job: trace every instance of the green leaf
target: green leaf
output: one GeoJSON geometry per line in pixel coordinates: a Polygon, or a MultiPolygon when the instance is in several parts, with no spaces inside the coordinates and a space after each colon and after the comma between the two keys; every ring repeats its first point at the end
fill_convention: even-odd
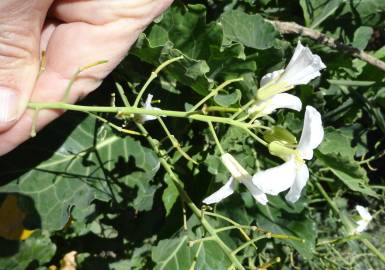
{"type": "Polygon", "coordinates": [[[263,18],[259,15],[250,15],[242,11],[238,10],[233,10],[227,12],[223,14],[220,20],[223,27],[224,39],[225,39],[224,43],[228,44],[232,42],[238,42],[248,47],[256,49],[266,49],[272,47],[275,39],[277,35],[275,28],[269,23],[265,22],[263,18]]]}
{"type": "MultiPolygon", "coordinates": [[[[353,13],[354,19],[359,20],[361,25],[366,25],[375,26],[376,24],[383,23],[385,12],[385,2],[381,0],[351,0],[350,4],[345,6],[345,12],[353,13]]],[[[340,14],[344,16],[344,13],[340,14]]]]}
{"type": "Polygon", "coordinates": [[[142,34],[139,39],[136,45],[131,52],[142,60],[147,62],[157,67],[161,63],[169,59],[181,56],[185,58],[170,65],[164,70],[167,74],[181,83],[189,86],[200,94],[205,95],[211,87],[212,83],[206,76],[210,69],[205,61],[193,59],[188,56],[178,49],[173,48],[173,44],[168,42],[161,46],[157,46],[153,45],[151,40],[144,34],[142,34]]]}
{"type": "Polygon", "coordinates": [[[160,241],[157,246],[152,249],[152,258],[156,265],[154,270],[187,270],[191,269],[200,270],[208,270],[227,269],[229,265],[228,259],[215,242],[203,242],[201,249],[198,248],[199,244],[197,244],[191,247],[188,246],[188,236],[183,236],[178,238],[163,240],[160,241]],[[194,257],[196,257],[196,264],[194,268],[190,268],[194,263],[194,257]]]}
{"type": "Polygon", "coordinates": [[[162,199],[164,206],[166,210],[166,215],[167,217],[170,213],[172,208],[176,202],[179,195],[179,194],[178,190],[169,174],[166,174],[164,178],[165,183],[166,181],[167,187],[163,192],[162,199]]]}
{"type": "Polygon", "coordinates": [[[134,249],[131,256],[130,255],[130,259],[126,259],[116,262],[109,264],[110,269],[113,270],[124,270],[145,269],[148,263],[151,259],[149,257],[151,251],[152,245],[153,244],[147,243],[142,246],[134,249]]]}
{"type": "Polygon", "coordinates": [[[342,0],[300,0],[300,4],[304,14],[305,22],[306,20],[306,25],[312,28],[316,28],[317,27],[335,13],[335,12],[340,6],[344,1],[342,0]]]}
{"type": "Polygon", "coordinates": [[[379,89],[374,98],[375,103],[376,103],[384,108],[385,108],[385,88],[380,88],[382,89],[379,89]]]}
{"type": "Polygon", "coordinates": [[[161,20],[150,29],[147,34],[142,34],[138,41],[131,52],[142,60],[156,66],[168,59],[178,56],[183,55],[184,59],[174,63],[166,68],[163,72],[171,82],[172,86],[163,79],[162,84],[166,90],[176,92],[175,86],[177,82],[191,88],[199,94],[206,95],[214,84],[214,80],[220,79],[221,81],[255,71],[256,65],[254,60],[245,60],[244,46],[238,43],[232,44],[224,43],[223,28],[221,24],[213,22],[206,24],[206,10],[204,6],[200,5],[188,5],[187,7],[173,6],[163,15],[161,20]]]}
{"type": "Polygon", "coordinates": [[[353,159],[355,155],[356,150],[351,145],[352,138],[344,134],[339,130],[332,128],[329,127],[325,129],[325,134],[324,139],[322,143],[318,148],[318,149],[321,153],[326,155],[331,154],[339,154],[344,157],[350,159],[348,158],[353,159]]]}
{"type": "Polygon", "coordinates": [[[0,269],[8,270],[19,270],[30,269],[29,266],[33,264],[36,269],[36,265],[43,265],[47,263],[51,260],[54,255],[56,251],[56,246],[51,241],[47,233],[35,232],[31,237],[24,241],[10,241],[4,240],[0,238],[0,269]]]}
{"type": "Polygon", "coordinates": [[[358,49],[363,50],[365,49],[368,43],[371,38],[373,33],[373,29],[370,27],[364,26],[362,26],[358,28],[357,29],[354,33],[354,38],[352,44],[352,46],[358,49]]]}
{"type": "Polygon", "coordinates": [[[159,187],[160,186],[150,185],[151,186],[146,185],[142,185],[139,189],[136,197],[132,204],[130,204],[135,210],[140,211],[148,211],[152,209],[153,205],[153,200],[155,193],[159,187]]]}
{"type": "Polygon", "coordinates": [[[339,155],[334,154],[324,155],[317,151],[316,156],[326,167],[330,169],[333,174],[340,180],[350,189],[361,193],[367,195],[374,197],[379,197],[368,185],[368,178],[365,170],[355,161],[346,157],[339,155]]]}
{"type": "Polygon", "coordinates": [[[170,240],[161,240],[156,247],[153,248],[152,253],[152,258],[156,265],[155,270],[161,270],[165,269],[169,270],[176,269],[188,269],[192,260],[192,258],[187,245],[188,236],[183,237],[170,240]]]}
{"type": "Polygon", "coordinates": [[[43,132],[37,140],[31,142],[14,155],[3,161],[8,167],[2,169],[2,173],[14,180],[0,187],[0,192],[23,194],[34,201],[32,205],[36,209],[38,216],[33,212],[35,220],[41,221],[41,228],[48,230],[60,230],[67,223],[71,215],[76,221],[83,221],[93,210],[91,203],[96,199],[104,201],[114,200],[119,203],[122,195],[120,185],[110,183],[117,181],[130,188],[138,188],[138,196],[132,205],[139,210],[147,210],[151,208],[154,189],[150,184],[159,167],[159,161],[156,155],[150,150],[140,145],[140,143],[129,137],[123,139],[111,132],[109,127],[100,126],[90,117],[80,122],[78,120],[79,114],[73,113],[68,115],[43,132]],[[36,162],[36,157],[41,157],[40,161],[23,174],[24,167],[16,167],[24,164],[14,164],[11,160],[18,160],[21,155],[25,161],[29,157],[30,162],[36,162]],[[79,123],[75,130],[70,130],[74,123],[79,123]],[[63,133],[66,137],[64,142],[60,143],[63,133]],[[13,179],[15,172],[22,175],[13,179]],[[56,141],[51,139],[56,137],[56,141]]]}
{"type": "Polygon", "coordinates": [[[313,258],[315,249],[316,229],[315,222],[308,217],[301,205],[301,200],[292,206],[279,197],[269,196],[269,204],[266,206],[257,205],[260,212],[256,221],[258,226],[273,233],[289,235],[299,238],[301,240],[281,240],[295,248],[305,259],[313,258]]]}
{"type": "Polygon", "coordinates": [[[219,105],[224,107],[228,107],[238,102],[241,98],[241,94],[240,90],[236,89],[235,91],[229,94],[219,94],[214,97],[214,101],[219,105]]]}

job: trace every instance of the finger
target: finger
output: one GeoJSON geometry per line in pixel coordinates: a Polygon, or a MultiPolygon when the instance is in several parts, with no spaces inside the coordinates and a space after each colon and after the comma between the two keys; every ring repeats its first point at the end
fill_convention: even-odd
{"type": "MultiPolygon", "coordinates": [[[[51,35],[48,43],[46,52],[47,62],[45,72],[41,75],[31,98],[35,102],[54,102],[61,101],[70,78],[78,68],[100,60],[108,60],[108,63],[88,70],[81,74],[72,87],[68,102],[75,102],[97,88],[105,77],[118,65],[145,26],[163,11],[173,1],[167,0],[158,0],[156,1],[142,1],[147,8],[139,7],[140,12],[145,8],[149,15],[136,15],[133,11],[131,17],[124,17],[105,24],[98,24],[79,22],[71,22],[57,26],[51,35]]],[[[0,146],[0,155],[9,151],[29,137],[32,123],[33,112],[28,111],[13,128],[4,134],[0,134],[0,141],[6,143],[0,146]]],[[[44,110],[39,113],[37,129],[40,129],[64,112],[57,110],[44,110]]],[[[62,10],[59,19],[64,21],[69,19],[69,15],[66,17],[62,10]]],[[[84,1],[63,1],[75,4],[84,1]]],[[[72,10],[68,9],[69,13],[76,12],[76,8],[72,10]]],[[[85,1],[90,3],[95,1],[85,1]]]]}
{"type": "Polygon", "coordinates": [[[39,68],[39,58],[40,36],[41,29],[47,12],[53,0],[34,0],[30,1],[20,0],[2,0],[0,3],[0,14],[2,14],[0,20],[0,133],[10,128],[24,111],[35,83],[39,68]]]}
{"type": "Polygon", "coordinates": [[[105,0],[62,0],[56,2],[52,10],[52,12],[56,18],[66,22],[77,22],[81,21],[87,23],[100,25],[123,19],[135,21],[141,21],[144,27],[152,21],[154,17],[158,16],[174,1],[172,0],[105,0]]]}

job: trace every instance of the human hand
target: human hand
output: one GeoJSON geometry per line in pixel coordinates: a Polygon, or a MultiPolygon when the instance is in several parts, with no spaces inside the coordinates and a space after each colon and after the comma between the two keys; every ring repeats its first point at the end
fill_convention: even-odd
{"type": "MultiPolygon", "coordinates": [[[[26,110],[27,102],[57,102],[62,100],[68,81],[77,69],[100,60],[108,60],[108,63],[98,66],[82,73],[72,87],[68,102],[74,103],[98,87],[106,76],[119,64],[139,35],[147,26],[171,4],[173,0],[28,0],[0,0],[0,11],[2,15],[0,19],[0,155],[7,153],[29,138],[32,125],[33,111],[26,110]],[[37,79],[40,66],[40,58],[42,51],[46,51],[46,61],[45,70],[37,79]]],[[[64,112],[60,110],[45,110],[40,112],[36,126],[38,131],[64,112]]]]}

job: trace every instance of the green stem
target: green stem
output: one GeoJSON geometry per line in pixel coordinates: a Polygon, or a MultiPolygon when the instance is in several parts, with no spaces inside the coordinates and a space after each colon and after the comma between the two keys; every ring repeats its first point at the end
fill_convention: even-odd
{"type": "Polygon", "coordinates": [[[221,155],[225,154],[225,152],[221,145],[219,140],[217,136],[214,128],[212,122],[208,122],[209,128],[211,132],[215,142],[221,154],[221,155]]]}
{"type": "MultiPolygon", "coordinates": [[[[243,225],[236,226],[234,225],[229,225],[231,226],[222,227],[218,229],[216,229],[217,234],[218,233],[223,232],[229,230],[237,229],[238,230],[240,228],[245,229],[252,230],[252,227],[251,226],[243,225]]],[[[205,213],[207,213],[206,211],[205,213]]]]}
{"type": "Polygon", "coordinates": [[[174,135],[171,134],[171,133],[164,122],[161,117],[157,117],[158,122],[159,122],[166,134],[169,139],[170,140],[173,147],[187,160],[190,161],[195,164],[198,165],[198,162],[197,162],[184,151],[181,146],[177,139],[176,139],[174,135]]]}
{"type": "Polygon", "coordinates": [[[266,238],[266,237],[267,236],[263,235],[261,236],[260,236],[250,240],[243,244],[233,251],[233,253],[234,255],[238,253],[240,251],[250,245],[251,245],[260,240],[266,238]]]}
{"type": "Polygon", "coordinates": [[[122,99],[124,106],[129,107],[130,107],[130,104],[124,92],[124,90],[122,86],[118,83],[115,84],[121,99],[122,99]]]}
{"type": "Polygon", "coordinates": [[[93,67],[103,64],[107,63],[109,61],[103,60],[102,61],[98,61],[94,63],[87,65],[78,69],[72,76],[65,90],[63,97],[63,102],[67,102],[69,97],[70,91],[74,83],[80,74],[82,72],[93,67]]]}
{"type": "Polygon", "coordinates": [[[160,71],[170,64],[179,60],[183,59],[183,56],[178,56],[180,57],[173,58],[166,61],[157,67],[157,69],[151,73],[150,77],[147,80],[139,92],[137,96],[133,105],[134,108],[138,107],[140,101],[145,91],[153,80],[157,77],[160,71]]]}
{"type": "Polygon", "coordinates": [[[385,264],[385,258],[384,254],[381,253],[369,240],[365,239],[360,239],[361,242],[376,256],[385,264]]]}
{"type": "Polygon", "coordinates": [[[222,123],[240,127],[241,128],[255,128],[259,126],[257,125],[240,122],[236,120],[230,119],[225,117],[209,116],[193,112],[162,110],[149,109],[130,107],[131,106],[123,107],[97,106],[89,106],[75,105],[59,102],[55,103],[29,103],[28,108],[36,110],[51,109],[56,109],[77,111],[86,113],[93,112],[115,113],[116,114],[122,115],[143,114],[157,116],[167,116],[181,118],[186,118],[190,119],[205,122],[209,122],[207,121],[222,123]]]}
{"type": "MultiPolygon", "coordinates": [[[[229,259],[236,267],[238,269],[244,270],[244,268],[228,246],[222,241],[215,231],[215,230],[202,215],[201,211],[193,202],[189,196],[183,188],[183,184],[179,178],[174,173],[171,167],[165,159],[159,155],[159,159],[161,164],[165,170],[170,176],[176,186],[178,190],[180,195],[187,205],[192,211],[201,221],[202,226],[205,228],[208,233],[212,236],[214,240],[221,248],[228,257],[229,259]]],[[[156,153],[160,152],[156,141],[150,137],[147,131],[142,124],[137,123],[136,125],[142,133],[146,135],[147,140],[156,153]]]]}
{"type": "Polygon", "coordinates": [[[208,112],[237,112],[241,109],[239,108],[222,107],[220,106],[208,106],[203,109],[203,112],[207,113],[208,112]]]}
{"type": "Polygon", "coordinates": [[[237,112],[231,116],[231,119],[235,119],[237,117],[248,108],[256,101],[255,99],[251,99],[251,100],[240,108],[238,112],[237,112]]]}
{"type": "Polygon", "coordinates": [[[267,147],[268,145],[268,143],[264,141],[264,140],[260,138],[255,134],[247,128],[241,127],[246,132],[257,141],[263,145],[267,147]]]}
{"type": "Polygon", "coordinates": [[[234,79],[231,79],[224,82],[214,89],[205,97],[201,100],[194,106],[189,110],[190,112],[195,111],[208,100],[213,97],[217,95],[220,90],[221,90],[228,85],[234,82],[242,81],[244,79],[242,78],[238,78],[234,79]]]}
{"type": "Polygon", "coordinates": [[[119,132],[127,134],[134,135],[142,136],[142,134],[138,132],[123,128],[112,123],[106,119],[100,116],[93,113],[89,113],[90,116],[95,118],[104,123],[108,125],[112,128],[119,132]]]}
{"type": "MultiPolygon", "coordinates": [[[[267,231],[261,228],[255,226],[251,226],[250,229],[256,231],[263,233],[264,233],[270,237],[280,239],[286,239],[299,241],[303,241],[303,240],[297,237],[288,235],[280,234],[275,234],[267,231]]],[[[224,216],[217,213],[209,212],[205,212],[205,215],[216,217],[226,221],[233,225],[237,227],[240,232],[245,236],[246,240],[250,241],[250,239],[247,235],[243,230],[244,225],[240,225],[240,224],[224,216]]]]}
{"type": "Polygon", "coordinates": [[[317,182],[315,182],[315,184],[317,188],[322,195],[325,199],[334,212],[335,214],[339,215],[340,213],[338,208],[333,201],[328,195],[324,189],[323,189],[322,185],[317,182]]]}
{"type": "Polygon", "coordinates": [[[193,259],[192,265],[190,266],[189,270],[194,270],[196,269],[195,265],[196,266],[199,255],[200,252],[203,245],[203,242],[200,242],[196,253],[193,259]]]}
{"type": "MultiPolygon", "coordinates": [[[[208,212],[204,212],[205,215],[211,216],[219,218],[228,222],[237,228],[243,237],[248,241],[252,240],[251,239],[245,231],[244,232],[243,226],[236,222],[222,215],[216,213],[208,212]]],[[[253,247],[254,246],[256,250],[257,248],[253,243],[253,247]]]]}
{"type": "Polygon", "coordinates": [[[207,241],[212,241],[214,240],[215,242],[215,238],[211,236],[207,237],[206,237],[194,240],[189,241],[189,245],[191,246],[196,244],[197,243],[201,243],[207,241]]]}

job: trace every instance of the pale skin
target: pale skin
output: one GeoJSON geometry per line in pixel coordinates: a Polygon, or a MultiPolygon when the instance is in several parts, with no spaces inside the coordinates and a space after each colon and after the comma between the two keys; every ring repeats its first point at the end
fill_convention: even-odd
{"type": "MultiPolygon", "coordinates": [[[[33,111],[26,109],[27,102],[57,102],[61,101],[69,80],[77,69],[100,60],[107,60],[108,63],[97,66],[82,73],[73,86],[68,99],[69,103],[74,103],[83,98],[98,87],[106,76],[119,64],[142,31],[158,16],[169,7],[173,0],[27,0],[0,0],[0,71],[0,91],[5,89],[13,94],[11,110],[7,115],[7,119],[0,120],[0,155],[4,155],[29,138],[32,125],[33,111]],[[45,70],[36,81],[39,73],[42,51],[46,51],[46,61],[45,70]]],[[[62,110],[45,110],[40,112],[37,122],[37,130],[41,129],[62,114],[62,110]]],[[[7,101],[7,105],[11,105],[11,101],[7,101]]]]}

